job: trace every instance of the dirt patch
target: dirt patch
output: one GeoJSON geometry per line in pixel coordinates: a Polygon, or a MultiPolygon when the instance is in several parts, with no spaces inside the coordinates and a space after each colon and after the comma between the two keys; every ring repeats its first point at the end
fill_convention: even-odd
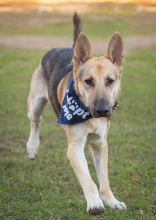
{"type": "Polygon", "coordinates": [[[72,45],[72,40],[68,39],[70,38],[61,37],[63,38],[59,37],[34,36],[8,36],[0,35],[0,45],[15,47],[19,48],[30,49],[49,49],[55,47],[67,47],[72,45]]]}
{"type": "MultiPolygon", "coordinates": [[[[0,45],[12,47],[27,49],[48,49],[56,47],[71,47],[72,43],[72,39],[63,37],[59,37],[33,36],[8,36],[0,35],[0,45]]],[[[125,52],[125,53],[129,52],[130,49],[139,48],[143,48],[156,45],[156,35],[151,35],[153,36],[134,36],[126,38],[124,38],[125,52]]],[[[93,49],[93,52],[96,53],[103,54],[107,47],[108,43],[108,39],[101,40],[96,39],[96,42],[95,40],[91,40],[91,44],[93,49]]]]}

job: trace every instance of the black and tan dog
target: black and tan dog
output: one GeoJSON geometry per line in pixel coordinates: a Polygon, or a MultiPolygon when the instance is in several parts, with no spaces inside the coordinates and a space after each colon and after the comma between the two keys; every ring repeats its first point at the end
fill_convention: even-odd
{"type": "Polygon", "coordinates": [[[126,209],[125,203],[118,201],[113,194],[110,188],[108,174],[108,153],[107,136],[110,124],[110,119],[112,114],[112,110],[118,98],[120,89],[122,59],[123,45],[121,37],[119,33],[115,33],[110,41],[106,56],[96,57],[92,56],[90,43],[85,34],[81,32],[81,22],[79,16],[75,13],[73,18],[74,28],[74,43],[73,48],[59,48],[53,49],[46,53],[40,64],[35,71],[32,77],[30,92],[28,99],[28,116],[31,122],[31,127],[30,136],[27,145],[27,151],[30,159],[34,159],[38,152],[39,142],[39,132],[41,116],[44,107],[49,99],[58,118],[63,110],[65,111],[65,117],[69,119],[75,114],[82,116],[83,114],[84,121],[77,123],[74,117],[75,123],[68,124],[62,123],[67,136],[68,146],[67,156],[82,187],[87,203],[87,209],[90,213],[95,215],[104,212],[104,207],[103,202],[110,206],[111,208],[126,209]],[[89,143],[100,187],[99,192],[90,175],[84,152],[85,144],[89,143]],[[61,109],[66,95],[68,105],[70,101],[75,104],[69,107],[76,113],[70,114],[67,109],[61,109]],[[65,93],[69,92],[69,85],[71,81],[73,86],[72,90],[75,94],[78,100],[72,102],[70,97],[65,93]],[[77,102],[81,103],[85,109],[78,107],[77,102]],[[79,109],[77,112],[73,108],[79,109]]]}

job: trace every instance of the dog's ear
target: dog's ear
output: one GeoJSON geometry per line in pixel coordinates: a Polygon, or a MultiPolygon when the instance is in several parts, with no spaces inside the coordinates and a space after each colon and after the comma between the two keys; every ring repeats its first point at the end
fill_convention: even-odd
{"type": "Polygon", "coordinates": [[[118,66],[121,66],[122,64],[123,59],[122,61],[123,55],[122,57],[123,49],[123,42],[121,37],[119,33],[117,32],[116,31],[110,41],[108,48],[107,54],[108,58],[110,58],[112,62],[118,66]]]}
{"type": "Polygon", "coordinates": [[[74,54],[73,59],[74,63],[77,63],[79,65],[86,62],[90,57],[91,59],[91,48],[90,43],[86,36],[81,32],[78,37],[76,41],[75,47],[74,50],[74,54]]]}

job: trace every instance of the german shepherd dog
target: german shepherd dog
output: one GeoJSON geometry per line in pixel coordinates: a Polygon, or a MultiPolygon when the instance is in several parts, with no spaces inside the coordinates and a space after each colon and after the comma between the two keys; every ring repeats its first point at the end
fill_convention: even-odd
{"type": "Polygon", "coordinates": [[[31,124],[30,136],[27,145],[27,151],[30,159],[34,159],[38,152],[39,144],[39,135],[41,116],[43,110],[49,99],[57,116],[59,119],[65,95],[70,81],[74,80],[74,90],[77,96],[80,100],[88,109],[91,117],[83,122],[79,123],[62,125],[66,133],[68,145],[67,156],[76,175],[82,187],[87,204],[87,210],[90,214],[97,215],[105,211],[103,202],[112,208],[123,210],[126,209],[125,203],[117,200],[110,188],[108,174],[108,150],[107,137],[113,108],[119,96],[120,88],[122,60],[123,46],[122,39],[119,33],[116,32],[112,37],[109,44],[106,56],[98,57],[93,57],[92,55],[90,42],[84,33],[81,32],[81,21],[79,16],[76,12],[73,17],[74,31],[74,39],[73,48],[55,48],[46,53],[41,62],[35,71],[32,77],[30,91],[28,99],[28,114],[31,124]],[[99,190],[91,178],[84,152],[84,149],[87,142],[89,144],[98,179],[100,185],[99,190]]]}

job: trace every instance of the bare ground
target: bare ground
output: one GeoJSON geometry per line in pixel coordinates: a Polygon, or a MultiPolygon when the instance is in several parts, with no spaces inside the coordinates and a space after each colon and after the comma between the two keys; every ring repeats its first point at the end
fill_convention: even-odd
{"type": "MultiPolygon", "coordinates": [[[[63,37],[59,37],[35,36],[12,36],[0,35],[0,45],[12,47],[27,49],[48,49],[56,47],[71,47],[72,43],[72,39],[63,37]]],[[[129,52],[130,49],[139,48],[145,48],[147,47],[156,45],[156,35],[152,35],[150,36],[135,36],[129,37],[124,39],[125,51],[125,53],[129,52]]],[[[102,39],[97,39],[95,40],[91,40],[91,44],[94,52],[97,53],[102,53],[105,51],[108,44],[108,39],[100,40],[102,39]]]]}

